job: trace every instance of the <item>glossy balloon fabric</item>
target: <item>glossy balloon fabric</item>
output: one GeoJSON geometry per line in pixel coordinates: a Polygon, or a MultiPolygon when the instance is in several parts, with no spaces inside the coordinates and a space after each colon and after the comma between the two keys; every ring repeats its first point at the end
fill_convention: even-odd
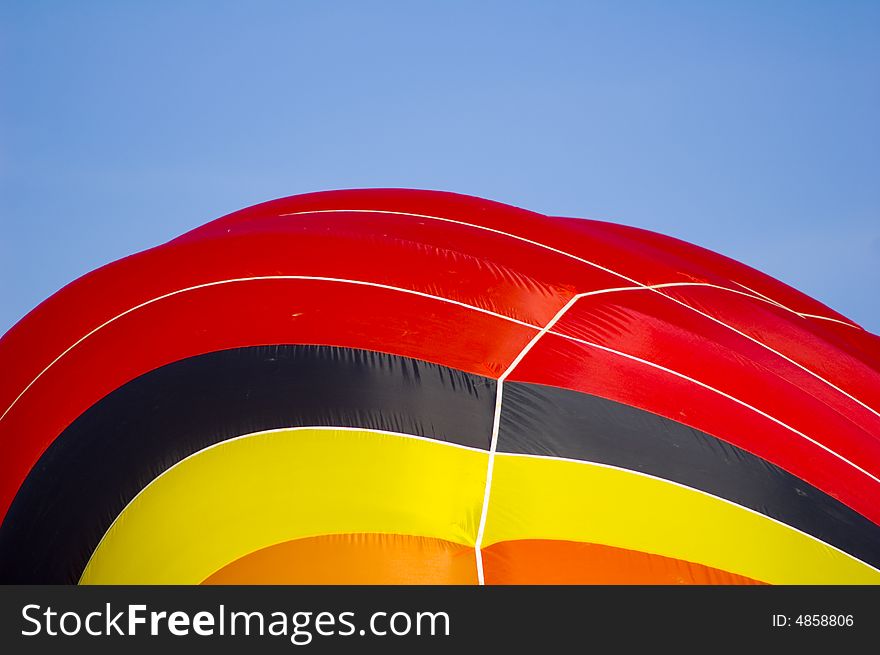
{"type": "Polygon", "coordinates": [[[639,229],[590,220],[552,217],[457,194],[406,190],[355,190],[293,196],[235,212],[153,249],[110,264],[74,282],[41,304],[0,340],[0,582],[14,583],[768,584],[878,584],[880,575],[880,339],[816,301],[742,264],[689,244],[639,229]]]}

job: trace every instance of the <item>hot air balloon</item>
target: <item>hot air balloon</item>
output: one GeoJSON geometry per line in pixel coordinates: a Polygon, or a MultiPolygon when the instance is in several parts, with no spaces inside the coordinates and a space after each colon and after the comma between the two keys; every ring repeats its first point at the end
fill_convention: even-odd
{"type": "Polygon", "coordinates": [[[108,265],[73,282],[33,310],[0,340],[0,581],[7,583],[337,583],[878,584],[880,574],[880,339],[826,306],[743,264],[673,238],[608,222],[547,216],[485,200],[448,193],[407,190],[352,190],[301,195],[260,204],[208,223],[170,242],[108,265]]]}

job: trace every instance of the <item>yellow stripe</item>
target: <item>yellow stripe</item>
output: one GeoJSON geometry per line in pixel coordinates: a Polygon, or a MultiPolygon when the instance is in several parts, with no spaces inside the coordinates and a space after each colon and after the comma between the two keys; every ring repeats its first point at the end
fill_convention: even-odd
{"type": "MultiPolygon", "coordinates": [[[[294,539],[340,533],[392,533],[431,537],[468,545],[475,544],[488,454],[429,441],[369,431],[308,428],[260,433],[222,442],[183,460],[150,483],[120,515],[94,553],[82,577],[84,584],[196,584],[227,564],[258,549],[294,539]]],[[[517,539],[557,539],[602,544],[678,558],[775,584],[880,584],[880,573],[829,546],[763,516],[695,490],[626,471],[584,463],[499,454],[495,458],[493,484],[483,545],[517,539]]]]}
{"type": "Polygon", "coordinates": [[[80,582],[86,584],[197,584],[227,564],[258,549],[294,539],[336,533],[395,533],[436,538],[473,546],[480,515],[488,454],[424,440],[361,430],[307,429],[259,433],[219,443],[182,461],[151,482],[121,513],[90,559],[80,582]]]}
{"type": "Polygon", "coordinates": [[[586,463],[499,454],[495,458],[492,490],[483,545],[517,539],[555,539],[596,543],[663,555],[710,566],[773,584],[880,584],[880,573],[865,564],[802,533],[746,509],[698,491],[635,473],[586,463]]]}

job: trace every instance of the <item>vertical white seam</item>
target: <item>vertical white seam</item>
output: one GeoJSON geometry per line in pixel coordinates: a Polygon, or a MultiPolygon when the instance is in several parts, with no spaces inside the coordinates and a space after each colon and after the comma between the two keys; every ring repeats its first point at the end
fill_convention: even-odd
{"type": "Polygon", "coordinates": [[[548,333],[552,328],[575,303],[579,299],[587,295],[591,295],[595,292],[574,295],[553,317],[526,345],[497,380],[497,386],[490,445],[483,501],[476,539],[474,547],[479,585],[485,585],[485,581],[481,549],[485,528],[490,497],[495,457],[499,434],[504,382],[522,360],[544,335],[548,333]]]}

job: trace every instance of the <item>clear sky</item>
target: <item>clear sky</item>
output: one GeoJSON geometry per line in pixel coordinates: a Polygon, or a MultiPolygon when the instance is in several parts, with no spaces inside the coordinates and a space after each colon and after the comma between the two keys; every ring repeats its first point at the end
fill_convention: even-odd
{"type": "Polygon", "coordinates": [[[844,1],[470,2],[186,2],[0,0],[0,334],[59,287],[106,262],[154,245],[235,209],[280,196],[334,188],[397,186],[451,190],[503,201],[540,212],[618,221],[680,237],[746,262],[810,294],[872,330],[880,333],[880,2],[844,1]]]}

